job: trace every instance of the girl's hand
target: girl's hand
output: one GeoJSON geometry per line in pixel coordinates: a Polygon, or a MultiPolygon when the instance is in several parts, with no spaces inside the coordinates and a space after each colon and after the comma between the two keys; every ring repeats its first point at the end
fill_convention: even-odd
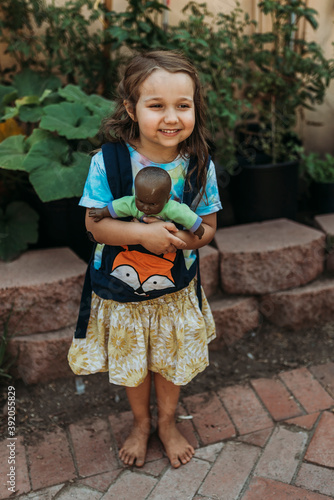
{"type": "Polygon", "coordinates": [[[142,240],[141,245],[148,250],[158,255],[175,252],[178,249],[183,249],[186,247],[186,243],[174,235],[178,230],[172,222],[167,222],[148,217],[147,219],[155,219],[149,221],[145,228],[144,234],[142,240]]]}
{"type": "Polygon", "coordinates": [[[152,216],[146,216],[148,217],[144,217],[143,220],[144,222],[149,224],[152,223],[159,222],[160,220],[160,223],[162,219],[158,217],[152,216]]]}

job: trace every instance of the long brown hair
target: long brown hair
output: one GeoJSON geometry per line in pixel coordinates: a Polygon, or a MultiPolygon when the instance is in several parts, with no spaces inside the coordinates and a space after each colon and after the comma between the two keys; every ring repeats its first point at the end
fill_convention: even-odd
{"type": "MultiPolygon", "coordinates": [[[[118,96],[116,100],[116,108],[112,115],[104,119],[101,126],[101,131],[104,137],[105,142],[121,141],[125,143],[133,144],[140,137],[138,123],[132,120],[125,109],[124,101],[127,101],[134,113],[140,96],[140,86],[154,70],[163,69],[171,73],[183,72],[188,74],[192,79],[194,83],[195,126],[191,135],[179,145],[179,153],[184,157],[195,157],[197,161],[197,189],[205,188],[207,176],[206,166],[209,158],[208,139],[208,132],[205,125],[206,119],[205,107],[199,78],[195,68],[182,54],[175,51],[154,51],[136,55],[130,62],[125,70],[124,76],[118,86],[118,96]]],[[[191,172],[186,176],[189,182],[191,172]]]]}

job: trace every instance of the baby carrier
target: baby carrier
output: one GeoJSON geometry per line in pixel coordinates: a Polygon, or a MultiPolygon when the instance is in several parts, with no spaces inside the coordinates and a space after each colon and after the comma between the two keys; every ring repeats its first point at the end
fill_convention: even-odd
{"type": "MultiPolygon", "coordinates": [[[[180,290],[188,286],[197,273],[197,296],[201,308],[201,295],[198,251],[196,251],[196,259],[189,268],[187,268],[182,250],[159,256],[150,252],[140,245],[134,245],[114,246],[104,245],[99,266],[94,265],[94,259],[96,247],[95,243],[86,274],[81,300],[78,319],[74,338],[85,338],[90,312],[92,290],[101,298],[121,302],[139,302],[151,299],[180,290]]],[[[103,157],[109,186],[114,199],[128,195],[132,195],[133,181],[130,155],[126,146],[120,143],[107,143],[102,146],[103,157]]],[[[190,183],[185,182],[182,202],[190,206],[198,193],[196,185],[197,171],[194,160],[190,160],[188,170],[191,174],[190,183]]],[[[130,216],[120,220],[131,220],[130,216]]],[[[207,167],[210,163],[210,157],[207,167]]]]}

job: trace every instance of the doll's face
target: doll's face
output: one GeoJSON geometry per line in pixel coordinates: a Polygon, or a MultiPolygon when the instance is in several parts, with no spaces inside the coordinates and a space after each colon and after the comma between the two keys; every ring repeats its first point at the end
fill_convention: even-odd
{"type": "Polygon", "coordinates": [[[154,215],[160,213],[170,197],[170,187],[169,183],[163,182],[159,179],[153,178],[150,182],[139,180],[135,183],[135,201],[137,209],[147,215],[154,215]]]}

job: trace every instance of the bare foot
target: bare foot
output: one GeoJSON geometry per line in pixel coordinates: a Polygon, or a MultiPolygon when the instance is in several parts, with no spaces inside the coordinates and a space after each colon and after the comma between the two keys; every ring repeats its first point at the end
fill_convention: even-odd
{"type": "Polygon", "coordinates": [[[145,460],[147,447],[147,443],[149,438],[150,430],[150,425],[134,424],[133,427],[128,437],[125,441],[122,447],[119,452],[119,456],[125,465],[129,465],[131,466],[135,464],[138,468],[144,466],[145,460]]]}
{"type": "Polygon", "coordinates": [[[159,429],[159,436],[164,446],[167,455],[173,468],[177,468],[181,466],[181,464],[185,464],[189,462],[195,453],[195,450],[178,430],[174,421],[170,423],[164,424],[159,429]]]}

